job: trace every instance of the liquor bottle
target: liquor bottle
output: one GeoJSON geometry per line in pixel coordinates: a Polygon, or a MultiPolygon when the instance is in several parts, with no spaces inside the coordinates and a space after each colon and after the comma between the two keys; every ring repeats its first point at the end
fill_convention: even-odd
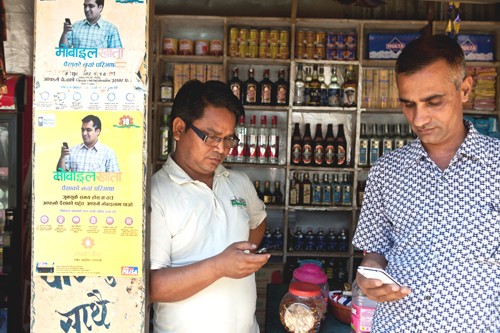
{"type": "Polygon", "coordinates": [[[311,186],[311,204],[317,206],[322,205],[322,189],[318,174],[314,172],[313,176],[313,180],[311,186]]]}
{"type": "Polygon", "coordinates": [[[320,105],[323,106],[328,106],[328,86],[325,81],[324,71],[324,67],[320,67],[319,70],[318,80],[320,83],[320,105]]]}
{"type": "Polygon", "coordinates": [[[289,88],[289,84],[285,79],[285,69],[281,68],[278,72],[278,80],[274,83],[273,92],[274,92],[272,100],[272,104],[278,106],[287,106],[288,104],[289,88]]]}
{"type": "Polygon", "coordinates": [[[333,200],[332,204],[335,206],[341,206],[342,192],[342,187],[339,178],[339,174],[334,173],[336,174],[333,174],[332,188],[333,194],[333,200]]]}
{"type": "Polygon", "coordinates": [[[302,139],[299,126],[299,123],[295,123],[294,128],[293,135],[292,133],[291,152],[291,164],[294,165],[300,165],[302,160],[302,139]]]}
{"type": "Polygon", "coordinates": [[[162,121],[160,129],[160,146],[158,159],[162,161],[163,161],[167,160],[169,152],[170,134],[170,130],[168,124],[168,116],[165,112],[162,117],[162,121]]]}
{"type": "Polygon", "coordinates": [[[365,189],[366,187],[366,180],[359,180],[358,183],[357,203],[359,207],[361,207],[363,203],[365,189]]]}
{"type": "Polygon", "coordinates": [[[254,78],[254,70],[253,68],[249,68],[248,73],[248,78],[243,84],[243,104],[246,105],[254,105],[258,104],[258,89],[259,85],[258,83],[254,78]]]}
{"type": "Polygon", "coordinates": [[[341,252],[347,252],[348,250],[349,245],[349,241],[346,229],[341,229],[341,230],[337,238],[338,238],[338,250],[341,252]]]}
{"type": "Polygon", "coordinates": [[[173,100],[173,82],[172,77],[166,74],[165,74],[163,79],[161,83],[160,84],[160,98],[161,102],[172,102],[173,100]]]}
{"type": "Polygon", "coordinates": [[[272,104],[273,87],[273,83],[269,78],[270,73],[269,72],[269,68],[265,68],[267,69],[264,69],[263,79],[260,81],[259,86],[259,93],[257,99],[260,103],[262,105],[264,105],[268,106],[272,104]]]}
{"type": "Polygon", "coordinates": [[[305,172],[304,174],[304,178],[301,182],[300,184],[299,199],[299,203],[302,205],[311,205],[311,182],[309,178],[309,172],[305,172]]]}
{"type": "Polygon", "coordinates": [[[268,156],[267,154],[269,150],[268,147],[269,128],[267,128],[267,116],[263,115],[261,117],[261,124],[259,130],[258,128],[257,147],[258,145],[257,152],[257,162],[261,164],[267,163],[268,161],[268,156]]]}
{"type": "Polygon", "coordinates": [[[310,84],[312,80],[311,69],[309,66],[305,68],[305,73],[304,92],[304,105],[310,105],[310,84]]]}
{"type": "Polygon", "coordinates": [[[304,236],[304,235],[302,232],[301,227],[297,227],[295,232],[293,236],[294,244],[294,250],[297,251],[303,251],[305,247],[304,236]]]}
{"type": "Polygon", "coordinates": [[[356,107],[356,102],[357,82],[354,77],[354,72],[353,65],[349,65],[346,69],[345,79],[341,87],[342,106],[347,107],[356,107]]]}
{"type": "Polygon", "coordinates": [[[404,137],[403,139],[401,128],[401,124],[396,124],[394,128],[394,139],[393,137],[394,143],[394,149],[402,148],[405,144],[406,143],[404,137]]]}
{"type": "Polygon", "coordinates": [[[232,71],[233,73],[233,77],[229,80],[228,84],[234,95],[241,101],[242,99],[242,87],[243,83],[239,78],[239,72],[238,67],[234,67],[232,71]]]}
{"type": "Polygon", "coordinates": [[[257,180],[255,181],[254,182],[254,186],[256,191],[259,198],[259,199],[263,200],[263,198],[264,200],[263,193],[260,188],[260,182],[261,181],[257,180]]]}
{"type": "Polygon", "coordinates": [[[310,93],[308,105],[311,106],[320,106],[321,104],[321,84],[319,80],[318,67],[315,63],[313,66],[312,78],[309,84],[310,93]]]}
{"type": "Polygon", "coordinates": [[[335,282],[333,286],[334,290],[342,290],[342,289],[347,281],[347,274],[346,267],[345,269],[346,264],[345,262],[337,259],[336,262],[334,270],[334,280],[335,282]]]}
{"type": "Polygon", "coordinates": [[[383,124],[382,131],[382,155],[391,152],[393,149],[393,139],[390,132],[389,128],[389,124],[383,124]]]}
{"type": "Polygon", "coordinates": [[[344,128],[343,124],[339,124],[338,127],[338,131],[337,135],[335,139],[335,149],[337,153],[337,161],[336,166],[339,167],[345,167],[347,164],[347,142],[345,137],[344,128]]]}
{"type": "Polygon", "coordinates": [[[273,195],[270,188],[270,181],[265,181],[264,183],[263,202],[266,204],[272,204],[272,200],[273,195]]]}
{"type": "Polygon", "coordinates": [[[336,234],[333,228],[330,228],[326,238],[326,250],[330,252],[334,252],[337,251],[338,247],[337,235],[336,234]]]}
{"type": "Polygon", "coordinates": [[[295,82],[294,101],[293,99],[294,105],[301,106],[305,105],[305,100],[304,83],[305,85],[304,79],[303,68],[302,64],[298,64],[297,75],[295,82]]]}
{"type": "Polygon", "coordinates": [[[291,180],[290,192],[289,205],[298,205],[299,203],[300,187],[300,183],[298,175],[298,173],[294,171],[292,181],[291,180]]]}
{"type": "Polygon", "coordinates": [[[342,177],[342,192],[341,201],[343,206],[352,206],[352,186],[350,182],[349,175],[347,174],[343,174],[342,177]]]}
{"type": "Polygon", "coordinates": [[[307,123],[305,129],[304,135],[302,139],[301,150],[301,157],[302,165],[306,166],[310,166],[312,164],[313,154],[312,145],[313,147],[313,140],[311,134],[310,125],[311,124],[307,123]]]}
{"type": "Polygon", "coordinates": [[[268,248],[273,246],[273,237],[269,227],[267,227],[266,226],[264,235],[260,245],[260,248],[268,248]]]}
{"type": "Polygon", "coordinates": [[[246,160],[247,152],[248,148],[247,143],[247,129],[245,126],[245,116],[241,115],[239,119],[239,123],[238,124],[235,128],[235,135],[239,138],[239,142],[234,152],[235,158],[235,162],[240,163],[244,163],[246,160]]]}
{"type": "Polygon", "coordinates": [[[335,147],[335,139],[333,133],[333,125],[328,123],[326,136],[324,142],[325,147],[324,152],[324,165],[328,167],[331,167],[336,165],[337,161],[337,159],[335,147]]]}
{"type": "Polygon", "coordinates": [[[370,147],[369,165],[372,166],[376,163],[380,155],[380,140],[378,134],[377,128],[377,124],[372,124],[372,127],[370,139],[370,143],[369,147],[370,147]]]}
{"type": "Polygon", "coordinates": [[[332,190],[331,179],[329,175],[325,173],[324,175],[323,173],[323,181],[321,185],[322,191],[322,205],[326,206],[330,206],[332,203],[332,190]]]}
{"type": "Polygon", "coordinates": [[[316,166],[322,166],[324,163],[324,149],[325,151],[324,143],[325,145],[324,140],[322,134],[322,127],[321,123],[317,123],[316,128],[314,142],[314,152],[313,165],[316,166]]]}
{"type": "Polygon", "coordinates": [[[308,251],[314,251],[315,249],[315,235],[314,235],[312,227],[308,227],[307,231],[304,237],[305,241],[305,250],[308,251]]]}
{"type": "Polygon", "coordinates": [[[361,131],[359,139],[359,161],[358,165],[361,167],[365,167],[368,166],[369,148],[369,138],[367,134],[366,123],[362,123],[361,126],[361,131]]]}
{"type": "Polygon", "coordinates": [[[280,132],[278,128],[277,127],[277,116],[272,116],[272,125],[269,132],[268,141],[268,150],[267,154],[268,158],[268,162],[272,164],[278,164],[279,162],[279,148],[280,132]]]}
{"type": "Polygon", "coordinates": [[[328,105],[333,107],[337,107],[340,106],[341,87],[338,82],[337,70],[335,66],[333,66],[331,70],[331,78],[330,82],[328,86],[328,105]]]}
{"type": "Polygon", "coordinates": [[[283,194],[281,191],[280,186],[281,188],[280,181],[275,181],[275,186],[273,194],[273,203],[278,205],[283,204],[283,194]]]}
{"type": "Polygon", "coordinates": [[[315,250],[321,252],[326,251],[326,236],[322,227],[320,227],[319,226],[318,231],[315,236],[316,243],[315,250]]]}
{"type": "Polygon", "coordinates": [[[283,234],[280,227],[276,227],[276,228],[272,235],[273,242],[273,246],[278,250],[282,250],[283,248],[283,242],[284,242],[283,238],[283,234]]]}
{"type": "Polygon", "coordinates": [[[250,122],[250,127],[247,128],[247,142],[248,148],[246,161],[249,163],[257,163],[258,145],[258,130],[256,127],[256,115],[251,115],[250,122]]]}

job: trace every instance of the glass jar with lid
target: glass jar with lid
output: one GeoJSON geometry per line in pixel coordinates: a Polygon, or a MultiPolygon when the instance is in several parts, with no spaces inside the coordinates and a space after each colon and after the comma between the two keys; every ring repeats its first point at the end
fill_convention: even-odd
{"type": "Polygon", "coordinates": [[[305,264],[297,268],[293,272],[293,277],[291,282],[299,281],[306,282],[318,285],[320,288],[322,297],[323,297],[325,305],[325,312],[322,319],[326,319],[326,311],[328,302],[329,292],[328,278],[326,274],[320,267],[314,264],[305,264]]]}
{"type": "Polygon", "coordinates": [[[325,310],[325,306],[320,287],[315,284],[298,281],[290,284],[288,291],[282,299],[280,305],[280,321],[288,332],[299,333],[319,332],[322,316],[325,310]]]}

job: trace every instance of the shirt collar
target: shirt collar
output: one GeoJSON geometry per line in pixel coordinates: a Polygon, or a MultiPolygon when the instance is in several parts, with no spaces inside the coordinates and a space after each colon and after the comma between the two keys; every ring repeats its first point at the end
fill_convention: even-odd
{"type": "Polygon", "coordinates": [[[93,24],[92,24],[86,19],[84,20],[87,25],[92,26],[94,25],[100,27],[100,24],[102,20],[102,16],[101,16],[98,21],[93,24]]]}
{"type": "Polygon", "coordinates": [[[93,149],[97,151],[100,151],[102,148],[102,143],[101,145],[100,141],[97,141],[95,145],[91,148],[87,148],[84,143],[81,143],[79,147],[79,149],[91,150],[93,149]]]}
{"type": "MultiPolygon", "coordinates": [[[[173,159],[170,155],[169,155],[163,167],[165,171],[168,168],[168,174],[172,181],[180,185],[186,183],[195,182],[199,182],[192,179],[173,159]]],[[[214,185],[221,175],[227,177],[229,174],[229,172],[223,165],[219,165],[216,169],[214,173],[214,185]]]]}

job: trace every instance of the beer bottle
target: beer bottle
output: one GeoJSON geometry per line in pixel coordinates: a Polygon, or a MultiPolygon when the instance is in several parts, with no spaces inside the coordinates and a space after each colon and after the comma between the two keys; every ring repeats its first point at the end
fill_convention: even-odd
{"type": "Polygon", "coordinates": [[[305,69],[305,73],[304,92],[304,105],[310,105],[310,84],[312,80],[311,71],[310,67],[308,65],[305,69]]]}
{"type": "Polygon", "coordinates": [[[270,181],[265,181],[264,183],[263,202],[266,204],[272,204],[272,200],[273,195],[270,188],[270,181]]]}
{"type": "Polygon", "coordinates": [[[289,204],[292,205],[297,205],[299,204],[300,186],[300,181],[297,172],[294,172],[290,189],[290,193],[289,204]]]}
{"type": "Polygon", "coordinates": [[[302,161],[302,165],[306,166],[310,166],[312,164],[313,154],[312,145],[313,147],[313,140],[311,134],[310,125],[311,124],[307,123],[305,129],[304,135],[302,141],[302,147],[301,151],[302,161]]]}
{"type": "Polygon", "coordinates": [[[320,83],[320,105],[323,106],[328,106],[328,86],[325,81],[324,71],[324,67],[320,67],[319,70],[319,74],[318,79],[320,83]]]}
{"type": "Polygon", "coordinates": [[[228,84],[234,95],[241,101],[242,97],[242,86],[243,82],[239,79],[239,72],[238,67],[234,67],[232,71],[233,73],[233,77],[229,80],[228,84]]]}
{"type": "Polygon", "coordinates": [[[254,70],[253,68],[249,68],[248,73],[248,78],[243,84],[243,104],[248,105],[254,105],[258,104],[258,88],[259,86],[258,82],[254,79],[254,70]]]}
{"type": "Polygon", "coordinates": [[[263,194],[261,191],[260,186],[260,182],[261,181],[258,180],[254,181],[254,186],[256,190],[257,194],[259,198],[259,199],[263,200],[264,199],[263,194]]]}
{"type": "Polygon", "coordinates": [[[347,164],[347,144],[344,131],[344,127],[343,124],[339,124],[338,127],[338,131],[337,136],[335,139],[335,149],[337,153],[337,162],[336,166],[339,167],[345,167],[347,164]]]}
{"type": "Polygon", "coordinates": [[[332,124],[328,124],[327,129],[327,131],[325,139],[324,160],[324,165],[328,167],[332,167],[336,165],[337,158],[336,154],[335,145],[335,139],[333,133],[333,126],[332,124]]]}
{"type": "Polygon", "coordinates": [[[172,102],[173,100],[173,82],[172,77],[166,74],[165,75],[160,85],[160,98],[161,102],[172,102]]]}
{"type": "Polygon", "coordinates": [[[273,194],[273,203],[274,203],[278,205],[283,204],[283,193],[281,192],[280,185],[280,181],[275,181],[275,188],[273,194]]]}
{"type": "Polygon", "coordinates": [[[324,140],[322,134],[322,127],[321,123],[316,124],[316,129],[314,141],[314,160],[313,165],[316,166],[322,166],[324,163],[324,140]]]}
{"type": "Polygon", "coordinates": [[[299,125],[299,123],[295,123],[294,128],[293,134],[292,135],[291,160],[291,164],[294,165],[299,165],[301,164],[302,156],[302,140],[299,125]]]}

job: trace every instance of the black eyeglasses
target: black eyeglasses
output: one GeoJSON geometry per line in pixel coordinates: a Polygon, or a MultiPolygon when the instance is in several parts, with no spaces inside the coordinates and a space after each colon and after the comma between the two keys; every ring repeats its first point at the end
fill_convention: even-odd
{"type": "Polygon", "coordinates": [[[195,126],[191,123],[187,123],[187,126],[192,129],[199,138],[204,141],[206,145],[213,147],[215,147],[222,141],[225,148],[232,148],[238,145],[239,141],[240,141],[239,138],[235,137],[230,137],[222,138],[214,136],[209,136],[195,126]]]}

